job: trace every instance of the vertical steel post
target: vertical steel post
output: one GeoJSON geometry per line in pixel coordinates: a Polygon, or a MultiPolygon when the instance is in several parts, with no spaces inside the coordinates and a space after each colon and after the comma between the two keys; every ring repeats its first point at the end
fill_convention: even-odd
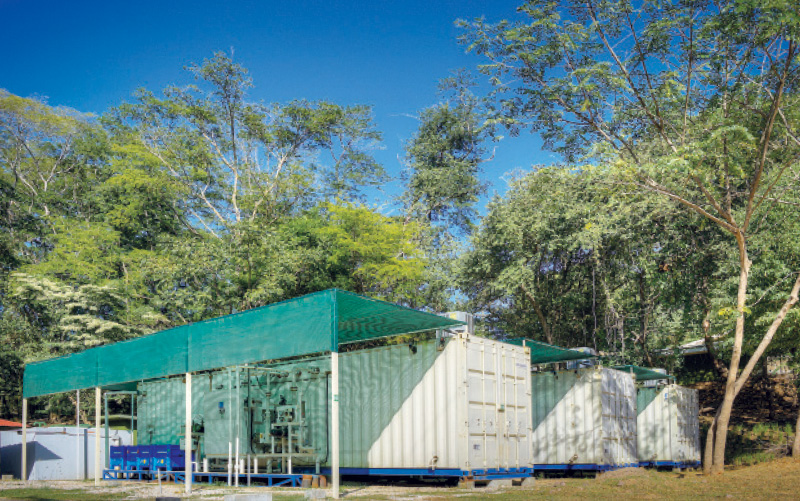
{"type": "Polygon", "coordinates": [[[100,387],[96,387],[95,404],[95,443],[94,466],[94,470],[95,486],[99,486],[101,477],[101,468],[100,464],[101,448],[101,442],[100,438],[101,430],[101,411],[102,399],[101,395],[102,393],[100,387]]]}
{"type": "Polygon", "coordinates": [[[186,428],[185,435],[185,494],[191,494],[192,490],[192,374],[187,372],[186,375],[186,396],[185,419],[185,426],[186,428]]]}
{"type": "Polygon", "coordinates": [[[109,422],[108,397],[108,391],[104,395],[104,408],[105,420],[104,425],[105,439],[104,437],[105,455],[104,468],[110,468],[110,461],[109,422]]]}
{"type": "Polygon", "coordinates": [[[338,352],[334,351],[331,355],[332,385],[332,413],[331,417],[332,423],[332,435],[331,439],[332,457],[332,496],[335,500],[339,498],[339,488],[340,480],[339,471],[340,469],[339,446],[339,363],[338,352]]]}
{"type": "Polygon", "coordinates": [[[134,445],[133,443],[134,431],[135,408],[136,400],[136,392],[132,392],[131,395],[132,399],[131,406],[131,422],[130,426],[131,434],[131,445],[134,445]]]}
{"type": "Polygon", "coordinates": [[[28,471],[27,470],[27,428],[28,400],[23,397],[22,406],[22,438],[21,461],[21,479],[23,482],[27,482],[28,471]]]}
{"type": "Polygon", "coordinates": [[[81,448],[82,442],[81,438],[80,417],[80,390],[77,390],[76,393],[76,476],[77,480],[82,480],[83,476],[82,472],[83,472],[81,460],[81,448]]]}

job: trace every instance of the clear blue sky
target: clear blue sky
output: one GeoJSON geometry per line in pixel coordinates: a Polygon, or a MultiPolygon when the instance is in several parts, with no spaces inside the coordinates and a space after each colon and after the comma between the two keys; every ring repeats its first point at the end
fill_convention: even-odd
{"type": "MultiPolygon", "coordinates": [[[[473,69],[482,61],[457,42],[456,19],[484,16],[491,21],[513,17],[519,1],[451,1],[270,1],[220,0],[170,1],[72,1],[0,0],[0,47],[4,48],[0,66],[0,87],[21,96],[45,95],[51,105],[62,105],[97,114],[129,98],[138,86],[157,91],[168,85],[190,83],[183,66],[210,56],[216,51],[234,49],[236,60],[249,68],[255,84],[251,99],[282,103],[295,98],[330,100],[342,104],[372,104],[378,125],[384,134],[383,149],[375,154],[393,176],[399,176],[404,145],[418,125],[410,116],[437,102],[437,81],[459,68],[473,69]]],[[[498,143],[495,159],[483,167],[492,191],[505,192],[504,173],[536,163],[552,163],[554,156],[540,149],[540,140],[528,135],[498,143]]],[[[402,189],[396,180],[381,193],[371,194],[371,202],[385,206],[402,189]]]]}

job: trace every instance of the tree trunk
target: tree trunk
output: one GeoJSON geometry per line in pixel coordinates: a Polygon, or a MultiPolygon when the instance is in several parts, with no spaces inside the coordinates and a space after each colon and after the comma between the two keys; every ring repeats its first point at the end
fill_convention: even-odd
{"type": "Polygon", "coordinates": [[[795,435],[792,448],[792,456],[796,459],[800,459],[800,410],[799,408],[796,423],[795,431],[795,435]]]}
{"type": "Polygon", "coordinates": [[[547,343],[553,344],[552,332],[541,307],[533,294],[531,294],[527,287],[523,284],[520,284],[520,287],[523,291],[531,303],[534,310],[542,326],[547,343]]]}
{"type": "Polygon", "coordinates": [[[705,474],[709,474],[712,472],[713,456],[716,425],[718,413],[714,418],[709,428],[707,435],[703,459],[703,470],[705,474]]]}
{"type": "Polygon", "coordinates": [[[713,457],[711,468],[711,473],[720,473],[724,472],[725,453],[727,434],[734,399],[744,334],[745,311],[750,268],[752,264],[748,257],[745,237],[742,231],[737,231],[736,236],[739,249],[740,267],[740,274],[737,298],[737,316],[733,348],[726,382],[725,393],[716,423],[713,457]]]}

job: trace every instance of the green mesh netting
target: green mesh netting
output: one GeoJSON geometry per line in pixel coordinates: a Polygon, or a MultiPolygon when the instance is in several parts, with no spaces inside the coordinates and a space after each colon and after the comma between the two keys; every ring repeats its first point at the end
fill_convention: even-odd
{"type": "Polygon", "coordinates": [[[622,365],[620,366],[612,366],[613,369],[634,374],[637,381],[659,380],[664,379],[674,379],[674,377],[643,367],[632,365],[622,365]]]}
{"type": "Polygon", "coordinates": [[[505,341],[506,343],[517,345],[523,345],[530,348],[532,364],[540,364],[576,360],[595,358],[593,355],[553,345],[524,338],[516,338],[505,341]]]}
{"type": "Polygon", "coordinates": [[[63,357],[27,364],[24,375],[23,394],[25,398],[79,389],[108,386],[128,382],[237,365],[337,350],[340,345],[351,342],[463,325],[460,321],[407,308],[343,291],[332,289],[238,313],[183,326],[115,344],[106,345],[63,357]]]}

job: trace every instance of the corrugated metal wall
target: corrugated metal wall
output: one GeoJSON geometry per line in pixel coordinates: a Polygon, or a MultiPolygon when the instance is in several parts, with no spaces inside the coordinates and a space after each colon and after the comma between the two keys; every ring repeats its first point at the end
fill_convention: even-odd
{"type": "MultiPolygon", "coordinates": [[[[183,377],[175,377],[167,379],[142,383],[138,385],[139,394],[137,398],[137,443],[142,445],[157,444],[179,444],[182,436],[185,423],[185,381],[183,377]]],[[[202,421],[204,405],[204,398],[209,389],[209,375],[199,375],[192,378],[192,402],[193,420],[198,423],[202,421]]]]}
{"type": "MultiPolygon", "coordinates": [[[[530,465],[530,363],[525,348],[476,337],[459,336],[450,340],[442,349],[433,341],[420,343],[412,350],[404,344],[344,353],[340,355],[341,466],[355,468],[418,468],[433,465],[439,468],[520,467],[530,465]]],[[[294,398],[290,391],[292,385],[305,402],[309,444],[318,448],[321,465],[329,464],[329,358],[276,365],[275,369],[292,373],[302,368],[304,375],[296,382],[285,378],[270,386],[273,401],[283,396],[294,398]],[[307,373],[312,366],[319,369],[318,376],[307,373]]],[[[142,429],[153,430],[151,443],[177,443],[182,420],[180,411],[184,396],[182,379],[147,383],[165,387],[160,390],[148,389],[147,401],[140,410],[148,416],[140,419],[142,429]]],[[[214,373],[212,386],[224,385],[224,389],[213,389],[205,396],[204,447],[208,454],[227,455],[231,419],[235,412],[228,395],[227,378],[223,373],[214,373]],[[217,409],[218,401],[223,401],[228,414],[222,416],[217,409]]],[[[195,392],[209,391],[208,379],[202,384],[193,384],[193,407],[203,409],[203,397],[195,392]]],[[[240,445],[243,454],[248,451],[248,440],[242,435],[240,445]]]]}
{"type": "Polygon", "coordinates": [[[668,462],[700,462],[699,411],[699,399],[697,390],[686,388],[673,384],[657,388],[639,388],[637,397],[638,417],[638,444],[640,461],[645,462],[659,461],[668,462]]]}
{"type": "Polygon", "coordinates": [[[553,373],[537,373],[532,375],[531,394],[532,398],[533,450],[533,464],[581,464],[624,465],[638,462],[636,447],[636,391],[633,379],[629,374],[606,368],[591,368],[553,373]]]}

